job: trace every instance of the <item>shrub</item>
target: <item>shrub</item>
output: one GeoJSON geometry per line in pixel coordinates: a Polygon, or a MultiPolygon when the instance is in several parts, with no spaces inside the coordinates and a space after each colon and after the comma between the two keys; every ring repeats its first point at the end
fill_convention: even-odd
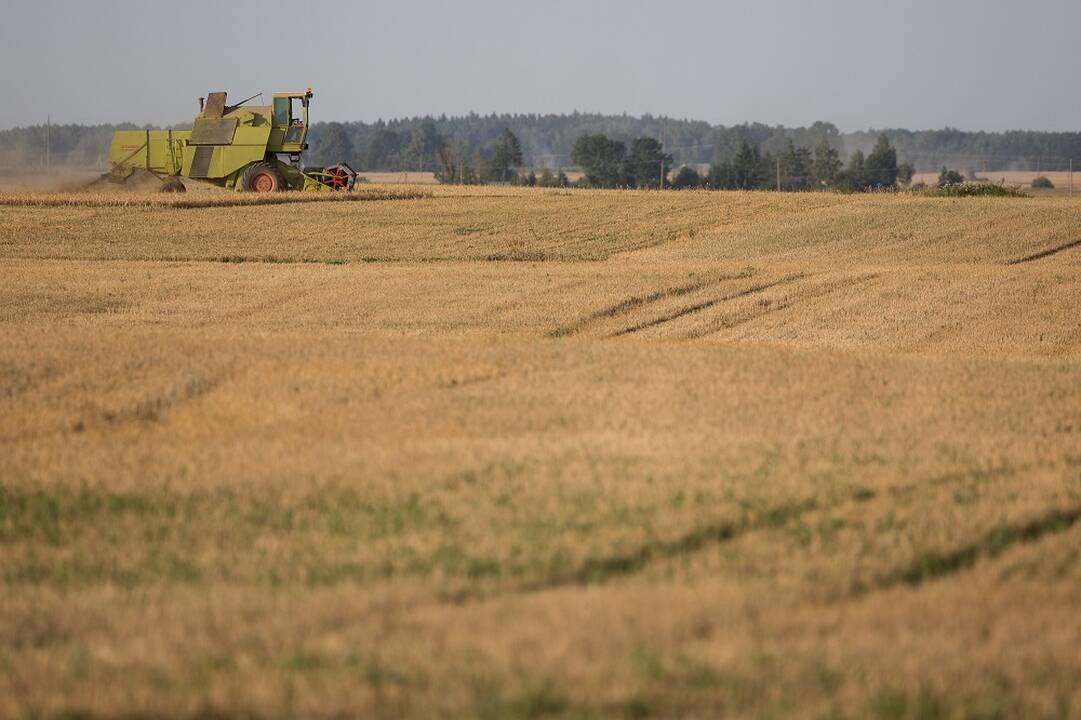
{"type": "Polygon", "coordinates": [[[695,169],[687,166],[682,166],[670,183],[671,188],[676,189],[684,189],[697,188],[702,185],[702,177],[695,169]]]}
{"type": "Polygon", "coordinates": [[[1024,198],[1029,196],[1016,187],[987,183],[962,183],[950,184],[917,192],[917,194],[929,197],[948,197],[952,198],[969,197],[1015,197],[1024,198]]]}
{"type": "Polygon", "coordinates": [[[897,166],[897,180],[901,185],[906,187],[910,185],[915,174],[915,169],[913,165],[907,162],[897,166]]]}
{"type": "Polygon", "coordinates": [[[1055,187],[1052,181],[1048,177],[1040,175],[1033,179],[1030,186],[1034,189],[1052,189],[1055,187]]]}
{"type": "Polygon", "coordinates": [[[536,187],[538,180],[534,171],[530,171],[529,173],[516,173],[510,177],[509,183],[513,186],[532,187],[536,187]]]}
{"type": "Polygon", "coordinates": [[[964,183],[964,178],[958,171],[949,169],[944,166],[941,171],[938,181],[938,188],[944,188],[949,186],[960,185],[964,183]]]}

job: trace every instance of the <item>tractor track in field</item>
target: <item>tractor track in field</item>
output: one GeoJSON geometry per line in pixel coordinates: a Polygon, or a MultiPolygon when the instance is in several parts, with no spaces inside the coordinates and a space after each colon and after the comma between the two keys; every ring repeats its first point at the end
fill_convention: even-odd
{"type": "Polygon", "coordinates": [[[295,290],[285,290],[267,299],[245,305],[241,307],[224,311],[215,318],[204,319],[194,323],[194,327],[204,327],[216,324],[224,320],[235,321],[253,320],[259,315],[283,308],[295,302],[303,301],[315,294],[316,289],[308,287],[295,290]]]}
{"type": "Polygon", "coordinates": [[[1027,263],[1046,258],[1077,247],[1081,246],[1081,240],[1076,240],[1068,243],[1025,256],[1007,261],[1005,265],[1012,266],[1027,263]]]}
{"type": "MultiPolygon", "coordinates": [[[[493,595],[524,595],[576,586],[601,585],[638,574],[654,563],[677,559],[734,541],[754,532],[783,529],[806,514],[818,511],[833,511],[847,504],[862,506],[879,498],[889,500],[912,492],[916,486],[945,485],[976,475],[978,480],[1012,476],[1018,468],[1004,467],[978,472],[953,472],[925,479],[917,483],[888,488],[878,492],[868,492],[856,487],[846,498],[823,505],[814,496],[795,500],[735,518],[705,524],[673,538],[654,540],[623,552],[588,558],[575,567],[498,592],[493,595]]],[[[1068,531],[1081,521],[1081,505],[1054,509],[1026,521],[999,525],[973,540],[947,550],[922,552],[908,562],[865,583],[856,585],[843,597],[852,599],[904,585],[914,587],[967,570],[982,558],[996,558],[1008,550],[1068,531]]],[[[489,599],[492,594],[463,591],[445,599],[456,604],[489,599]]]]}
{"type": "Polygon", "coordinates": [[[574,322],[551,331],[547,335],[552,338],[566,337],[580,333],[596,322],[620,316],[669,298],[681,297],[715,284],[752,277],[757,272],[753,269],[745,272],[697,279],[689,283],[659,290],[643,295],[633,296],[590,314],[574,322]]]}
{"type": "Polygon", "coordinates": [[[750,309],[731,318],[722,318],[721,321],[696,330],[692,330],[683,335],[684,339],[691,340],[706,337],[732,329],[769,315],[791,308],[799,303],[793,301],[811,300],[849,289],[878,278],[880,273],[872,273],[855,277],[823,282],[819,285],[794,294],[791,299],[764,306],[760,310],[750,309]]]}
{"type": "Polygon", "coordinates": [[[624,328],[608,335],[613,338],[626,336],[665,324],[683,317],[701,312],[707,309],[726,302],[753,295],[775,287],[791,283],[807,277],[806,273],[797,273],[773,281],[758,284],[744,290],[707,300],[684,307],[656,318],[624,328]]]}
{"type": "Polygon", "coordinates": [[[1069,531],[1081,520],[1081,505],[1065,508],[1056,508],[1026,522],[1001,525],[993,529],[977,540],[946,551],[930,551],[919,554],[909,563],[879,577],[867,585],[855,588],[851,595],[858,596],[891,589],[900,586],[918,587],[925,583],[951,576],[969,569],[982,559],[994,559],[1013,548],[1036,542],[1046,537],[1069,531]]]}
{"type": "Polygon", "coordinates": [[[819,507],[814,497],[794,501],[762,511],[750,519],[723,520],[701,526],[674,538],[643,544],[627,552],[591,558],[566,572],[522,584],[510,592],[520,594],[529,594],[564,587],[603,584],[612,580],[636,574],[655,561],[676,558],[701,551],[708,547],[730,542],[748,533],[763,529],[781,526],[819,507]]]}
{"type": "MultiPolygon", "coordinates": [[[[527,594],[575,586],[598,585],[637,574],[654,562],[678,558],[733,541],[753,532],[780,528],[807,513],[823,509],[811,498],[774,508],[751,521],[726,521],[703,526],[675,538],[642,545],[630,552],[589,559],[565,575],[540,579],[511,590],[516,594],[527,594]]],[[[856,585],[845,597],[856,598],[902,586],[916,587],[968,570],[981,559],[994,559],[1011,549],[1068,531],[1081,521],[1081,506],[1057,508],[1026,522],[998,526],[976,540],[948,550],[922,552],[909,562],[865,584],[856,585]]],[[[872,498],[853,498],[851,502],[864,503],[872,498]]]]}
{"type": "Polygon", "coordinates": [[[141,421],[159,422],[168,412],[195,401],[211,393],[223,384],[230,373],[229,372],[211,374],[189,373],[186,378],[173,384],[165,391],[143,401],[113,418],[106,417],[110,422],[141,421]]]}
{"type": "Polygon", "coordinates": [[[178,408],[196,401],[212,393],[233,378],[234,371],[228,369],[211,373],[186,372],[161,391],[141,400],[115,410],[95,408],[63,426],[47,428],[37,431],[24,432],[0,438],[0,445],[9,445],[87,431],[92,428],[113,428],[136,423],[159,423],[164,421],[167,415],[178,408]]]}
{"type": "Polygon", "coordinates": [[[637,574],[654,562],[679,558],[734,541],[745,535],[759,531],[780,529],[810,512],[833,509],[845,502],[860,504],[869,502],[879,495],[873,493],[855,493],[841,501],[823,505],[813,496],[766,508],[740,518],[720,520],[700,526],[674,538],[646,543],[626,552],[588,558],[578,566],[565,572],[536,580],[511,589],[510,593],[527,594],[566,587],[600,584],[637,574]]]}

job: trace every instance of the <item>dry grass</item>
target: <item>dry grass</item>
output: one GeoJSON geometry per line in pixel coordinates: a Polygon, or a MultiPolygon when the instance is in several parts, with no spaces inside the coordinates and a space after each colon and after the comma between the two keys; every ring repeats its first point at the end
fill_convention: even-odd
{"type": "MultiPolygon", "coordinates": [[[[424,195],[409,202],[365,202],[362,211],[337,202],[316,202],[299,213],[294,206],[244,207],[244,195],[224,194],[228,206],[186,210],[182,216],[158,203],[184,202],[169,196],[147,195],[136,222],[127,207],[6,207],[0,233],[0,250],[7,257],[104,260],[320,259],[335,262],[489,260],[581,262],[617,259],[630,262],[749,262],[758,259],[772,263],[805,264],[998,264],[1074,240],[1081,221],[1081,200],[989,198],[944,199],[940,198],[809,194],[547,190],[500,188],[417,187],[375,191],[424,195]]],[[[111,203],[112,196],[86,198],[87,203],[111,203]]],[[[325,197],[299,194],[282,197],[325,197]]]]}
{"type": "Polygon", "coordinates": [[[0,214],[0,715],[297,715],[525,717],[762,716],[858,717],[1079,716],[1081,701],[1081,343],[1078,226],[1081,204],[1062,199],[1009,200],[732,193],[623,193],[433,188],[429,196],[405,202],[259,207],[3,207],[0,214]]]}
{"type": "MultiPolygon", "coordinates": [[[[982,180],[1011,187],[1018,187],[1043,197],[1054,196],[1070,196],[1071,173],[1067,171],[987,171],[977,173],[982,180]],[[1031,183],[1038,176],[1048,177],[1052,182],[1055,188],[1049,189],[1032,188],[1031,183]]],[[[939,173],[919,173],[914,176],[913,182],[933,186],[937,184],[939,173]]],[[[1081,172],[1073,176],[1073,191],[1075,195],[1081,196],[1081,172]]]]}
{"type": "Polygon", "coordinates": [[[360,172],[359,176],[370,183],[393,184],[435,185],[439,182],[433,172],[417,172],[401,171],[399,172],[360,172]]]}
{"type": "Polygon", "coordinates": [[[268,194],[227,193],[199,194],[121,193],[104,194],[92,192],[46,193],[22,192],[0,193],[0,207],[154,208],[171,210],[182,209],[198,209],[247,206],[261,206],[303,203],[347,202],[381,200],[413,200],[427,197],[431,195],[418,189],[392,190],[380,187],[359,187],[356,191],[335,193],[295,192],[268,194]]]}

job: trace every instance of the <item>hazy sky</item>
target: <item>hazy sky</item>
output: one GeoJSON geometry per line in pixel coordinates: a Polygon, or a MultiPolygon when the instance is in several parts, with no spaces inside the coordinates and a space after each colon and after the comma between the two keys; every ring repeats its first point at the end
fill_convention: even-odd
{"type": "Polygon", "coordinates": [[[829,119],[845,130],[875,127],[1078,130],[1081,126],[1081,88],[1076,76],[1074,39],[1081,24],[1081,0],[826,0],[619,2],[577,0],[420,2],[415,0],[341,3],[266,0],[207,2],[5,0],[0,28],[0,128],[52,121],[167,123],[188,121],[197,110],[196,97],[224,88],[235,101],[258,92],[314,87],[314,120],[363,120],[421,114],[590,111],[664,114],[728,124],[750,121],[793,125],[829,119]]]}

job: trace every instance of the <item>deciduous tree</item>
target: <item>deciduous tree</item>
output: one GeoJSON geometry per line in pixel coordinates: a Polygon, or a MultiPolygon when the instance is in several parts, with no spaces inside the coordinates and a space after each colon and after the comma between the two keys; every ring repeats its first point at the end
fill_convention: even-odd
{"type": "Polygon", "coordinates": [[[579,137],[574,144],[571,155],[572,161],[584,171],[586,184],[592,187],[612,188],[622,184],[626,150],[625,145],[621,142],[612,140],[602,134],[587,134],[579,137]]]}
{"type": "Polygon", "coordinates": [[[672,163],[672,156],[664,153],[661,145],[657,140],[647,137],[642,137],[633,141],[627,163],[625,174],[629,185],[642,188],[660,188],[662,176],[666,178],[672,163]]]}
{"type": "Polygon", "coordinates": [[[685,165],[679,169],[671,183],[672,189],[691,189],[700,187],[703,181],[702,177],[694,168],[685,165]]]}

